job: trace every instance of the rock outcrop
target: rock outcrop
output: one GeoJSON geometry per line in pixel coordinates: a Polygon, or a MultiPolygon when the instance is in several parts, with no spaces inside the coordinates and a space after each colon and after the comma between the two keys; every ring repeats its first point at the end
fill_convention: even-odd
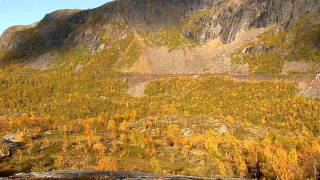
{"type": "Polygon", "coordinates": [[[303,95],[314,98],[319,98],[320,100],[320,73],[318,73],[316,77],[310,84],[310,85],[301,92],[302,94],[303,95]]]}
{"type": "Polygon", "coordinates": [[[19,44],[23,44],[25,40],[24,39],[24,35],[21,35],[20,32],[26,31],[26,30],[34,28],[36,25],[35,23],[34,25],[26,26],[21,25],[15,26],[13,26],[9,28],[5,31],[3,33],[0,37],[0,50],[12,50],[17,49],[19,44]]]}
{"type": "Polygon", "coordinates": [[[22,139],[22,134],[20,133],[14,133],[12,134],[8,134],[3,137],[2,138],[2,142],[0,142],[0,159],[8,157],[12,155],[16,149],[23,147],[24,143],[23,144],[21,137],[22,139]]]}
{"type": "MultiPolygon", "coordinates": [[[[167,175],[161,174],[142,173],[134,172],[129,173],[127,172],[121,172],[99,171],[52,171],[50,172],[39,172],[25,173],[21,173],[11,176],[10,178],[18,179],[23,178],[32,179],[36,178],[53,179],[94,179],[146,179],[152,179],[181,180],[197,180],[203,179],[201,180],[209,179],[213,180],[217,178],[209,178],[190,176],[167,175]]],[[[236,180],[240,178],[224,178],[222,179],[229,180],[236,180]]]]}

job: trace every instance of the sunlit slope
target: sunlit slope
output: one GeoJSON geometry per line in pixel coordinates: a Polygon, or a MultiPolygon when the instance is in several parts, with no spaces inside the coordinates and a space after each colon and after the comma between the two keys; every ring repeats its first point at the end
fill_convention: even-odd
{"type": "MultiPolygon", "coordinates": [[[[48,70],[41,72],[16,67],[13,69],[1,70],[0,79],[0,88],[4,90],[0,95],[1,118],[0,122],[1,136],[16,132],[18,141],[25,144],[11,156],[1,159],[0,172],[5,173],[36,171],[46,171],[56,169],[93,169],[119,171],[136,171],[216,177],[262,177],[287,179],[313,177],[313,166],[319,156],[319,113],[320,101],[300,96],[294,84],[282,81],[237,81],[229,77],[211,76],[206,77],[166,78],[149,83],[143,97],[130,97],[127,92],[127,78],[119,74],[109,74],[93,70],[75,72],[73,69],[61,71],[48,70]]],[[[1,144],[2,151],[6,152],[7,145],[1,144]]]]}
{"type": "Polygon", "coordinates": [[[302,72],[303,73],[313,72],[318,66],[319,53],[318,38],[318,10],[319,4],[316,0],[300,1],[276,1],[272,2],[266,1],[213,1],[209,0],[165,1],[151,1],[139,0],[127,1],[123,0],[111,2],[95,9],[83,11],[75,10],[61,10],[46,15],[43,20],[30,26],[23,26],[13,27],[4,32],[0,39],[0,51],[1,63],[4,67],[9,64],[16,63],[25,65],[40,69],[65,66],[69,64],[78,65],[85,65],[89,63],[95,63],[102,66],[106,69],[126,72],[168,74],[199,74],[206,73],[235,74],[260,73],[269,74],[302,72]],[[239,62],[232,61],[232,55],[257,38],[266,43],[256,50],[239,62]],[[73,62],[74,56],[68,56],[69,59],[63,59],[63,54],[72,54],[78,59],[80,52],[87,55],[82,62],[73,62]],[[273,53],[266,53],[272,49],[273,53]]]}

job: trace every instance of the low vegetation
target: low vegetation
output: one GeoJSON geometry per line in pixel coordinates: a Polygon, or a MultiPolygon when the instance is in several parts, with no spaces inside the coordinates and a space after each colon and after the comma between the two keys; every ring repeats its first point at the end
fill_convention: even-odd
{"type": "MultiPolygon", "coordinates": [[[[315,178],[320,170],[320,121],[319,116],[320,101],[299,96],[294,84],[278,81],[237,81],[227,77],[216,76],[196,78],[165,78],[148,84],[143,97],[130,97],[127,92],[127,78],[121,74],[93,67],[89,60],[83,71],[75,72],[73,66],[57,70],[37,71],[21,67],[13,67],[0,70],[0,107],[1,111],[0,132],[1,137],[9,133],[18,133],[17,137],[24,145],[16,150],[11,157],[5,157],[0,160],[0,172],[4,174],[20,172],[74,169],[90,169],[120,171],[139,171],[159,173],[193,175],[211,177],[259,177],[285,179],[295,179],[315,178]]],[[[8,152],[7,146],[3,142],[0,146],[1,152],[8,152]]]]}
{"type": "MultiPolygon", "coordinates": [[[[40,71],[12,64],[0,69],[0,137],[13,134],[18,145],[15,149],[11,149],[5,142],[0,142],[0,176],[9,175],[20,172],[60,170],[73,169],[77,170],[86,169],[118,171],[141,171],[145,172],[213,177],[240,177],[274,179],[318,179],[320,171],[320,100],[300,96],[295,84],[282,81],[239,81],[226,76],[180,77],[169,77],[150,82],[146,87],[145,95],[141,97],[133,97],[128,94],[128,74],[119,73],[119,71],[130,67],[138,60],[144,45],[166,46],[170,49],[191,47],[197,43],[183,35],[183,28],[189,28],[196,33],[201,30],[201,18],[209,16],[211,12],[206,9],[188,16],[180,27],[171,29],[161,29],[149,33],[136,32],[123,23],[110,21],[103,28],[103,14],[96,14],[79,31],[99,38],[99,43],[90,43],[84,50],[74,49],[49,49],[55,51],[55,60],[49,69],[40,71]],[[101,26],[101,31],[95,32],[92,26],[101,26]],[[105,45],[100,50],[96,45],[105,45]]],[[[319,23],[311,23],[320,16],[312,15],[304,18],[288,29],[265,33],[246,46],[246,52],[239,51],[234,56],[233,63],[248,63],[251,74],[280,74],[286,61],[302,61],[320,63],[319,41],[320,33],[319,23]]],[[[27,46],[10,59],[23,59],[28,54],[37,55],[36,50],[49,47],[43,46],[40,36],[32,30],[28,30],[31,46],[27,46]]],[[[1,51],[0,59],[8,54],[1,51]]],[[[92,39],[83,37],[83,41],[92,39]]]]}
{"type": "Polygon", "coordinates": [[[148,33],[142,33],[142,37],[143,37],[146,44],[150,45],[161,46],[165,46],[169,48],[169,49],[184,48],[189,48],[195,45],[197,42],[184,36],[179,29],[162,29],[157,31],[148,33]]]}

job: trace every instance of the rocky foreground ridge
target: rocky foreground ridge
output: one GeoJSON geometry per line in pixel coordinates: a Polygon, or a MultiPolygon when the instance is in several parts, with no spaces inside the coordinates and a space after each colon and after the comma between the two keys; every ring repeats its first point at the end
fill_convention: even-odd
{"type": "MultiPolygon", "coordinates": [[[[116,0],[94,9],[88,10],[60,10],[46,15],[40,22],[27,26],[15,26],[6,30],[0,38],[0,55],[2,64],[16,62],[29,65],[36,68],[44,68],[50,65],[59,55],[58,50],[77,49],[87,50],[91,53],[110,53],[111,48],[116,55],[108,58],[113,60],[112,67],[117,70],[128,72],[151,73],[229,73],[247,73],[254,70],[247,63],[233,65],[231,57],[239,49],[248,52],[247,43],[269,30],[274,31],[285,30],[292,26],[300,17],[310,14],[316,14],[320,12],[320,0],[292,0],[288,1],[276,0],[234,0],[230,1],[224,0],[170,0],[166,1],[154,0],[116,0]]],[[[293,59],[302,62],[297,64],[288,63],[280,65],[286,70],[307,72],[311,68],[319,64],[309,63],[306,58],[293,59]]],[[[259,50],[268,51],[273,47],[260,46],[259,50]]],[[[314,43],[315,49],[319,47],[317,37],[314,43]]],[[[289,33],[285,41],[292,39],[289,33]]],[[[318,24],[317,20],[312,20],[312,24],[318,24]]]]}
{"type": "MultiPolygon", "coordinates": [[[[158,179],[165,180],[163,179],[170,180],[172,179],[177,180],[203,180],[207,179],[214,180],[213,178],[209,178],[190,176],[165,175],[161,174],[141,173],[133,173],[102,171],[52,171],[50,172],[41,172],[35,173],[37,172],[29,173],[20,173],[10,177],[10,178],[15,179],[21,178],[30,179],[35,178],[56,179],[84,179],[88,178],[107,179],[158,179]]],[[[222,179],[229,180],[236,180],[240,178],[224,178],[222,179]]]]}

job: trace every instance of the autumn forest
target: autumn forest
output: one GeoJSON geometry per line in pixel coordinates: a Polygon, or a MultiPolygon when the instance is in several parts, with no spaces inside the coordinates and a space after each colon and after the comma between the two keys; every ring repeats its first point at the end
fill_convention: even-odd
{"type": "MultiPolygon", "coordinates": [[[[279,80],[269,81],[241,81],[225,76],[187,77],[164,77],[147,84],[144,97],[133,97],[128,95],[127,88],[128,77],[122,74],[85,71],[78,73],[71,71],[56,71],[50,70],[41,72],[21,67],[14,67],[14,71],[10,68],[0,71],[0,86],[2,90],[0,104],[2,117],[0,121],[0,136],[16,132],[16,141],[23,144],[23,148],[18,148],[10,158],[1,159],[0,172],[41,171],[72,169],[89,169],[119,171],[138,171],[169,174],[177,174],[210,177],[237,177],[294,179],[315,178],[319,169],[320,155],[320,117],[320,100],[300,96],[294,84],[279,80]]],[[[9,147],[2,143],[0,150],[1,154],[6,154],[9,147]]]]}

